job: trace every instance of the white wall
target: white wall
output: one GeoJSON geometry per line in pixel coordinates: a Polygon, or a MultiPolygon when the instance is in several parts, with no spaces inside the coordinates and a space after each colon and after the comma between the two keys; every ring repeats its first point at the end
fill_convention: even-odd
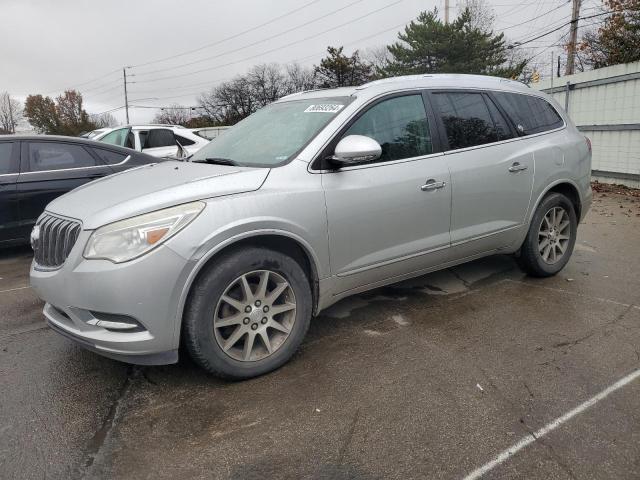
{"type": "MultiPolygon", "coordinates": [[[[599,179],[608,177],[610,181],[623,183],[640,188],[640,62],[633,62],[575,74],[570,76],[557,77],[553,79],[554,93],[550,93],[561,105],[565,105],[566,91],[557,91],[559,87],[564,87],[568,81],[576,87],[569,92],[568,112],[575,124],[591,139],[593,147],[593,171],[600,172],[599,179]],[[588,86],[586,83],[610,78],[612,83],[588,86]],[[614,130],[598,131],[593,129],[593,125],[614,130]],[[616,125],[625,124],[625,130],[615,130],[616,125]]],[[[530,85],[535,89],[544,90],[551,88],[551,79],[547,78],[539,83],[530,85]]]]}

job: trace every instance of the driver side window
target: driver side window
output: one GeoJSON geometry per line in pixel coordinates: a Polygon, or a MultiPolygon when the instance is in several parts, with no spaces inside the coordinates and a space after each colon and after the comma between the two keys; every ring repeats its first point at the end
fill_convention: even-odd
{"type": "Polygon", "coordinates": [[[422,97],[420,94],[412,94],[384,100],[370,108],[352,124],[343,136],[354,135],[363,135],[374,139],[382,146],[382,155],[378,161],[390,161],[422,156],[433,153],[432,138],[422,97]]]}

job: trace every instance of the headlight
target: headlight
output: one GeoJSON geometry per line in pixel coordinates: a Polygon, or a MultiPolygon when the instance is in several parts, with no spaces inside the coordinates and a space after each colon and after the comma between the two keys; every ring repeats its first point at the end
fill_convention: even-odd
{"type": "Polygon", "coordinates": [[[84,257],[88,259],[106,259],[116,263],[125,262],[141,256],[169,239],[195,219],[205,206],[205,202],[194,202],[157,211],[109,224],[99,228],[92,234],[85,248],[84,257]]]}

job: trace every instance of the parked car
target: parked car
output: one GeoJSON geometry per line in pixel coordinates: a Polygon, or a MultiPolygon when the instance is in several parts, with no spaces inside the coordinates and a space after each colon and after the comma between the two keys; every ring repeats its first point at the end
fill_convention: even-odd
{"type": "Polygon", "coordinates": [[[47,204],[57,197],[77,187],[97,178],[134,167],[159,161],[156,158],[127,149],[72,137],[40,136],[0,136],[0,245],[28,243],[30,233],[37,219],[43,212],[47,204]]]}
{"type": "Polygon", "coordinates": [[[590,207],[591,146],[554,100],[517,82],[490,77],[455,75],[428,75],[376,81],[362,86],[309,92],[285,97],[244,120],[194,155],[191,163],[163,162],[94,183],[51,203],[33,231],[35,258],[31,271],[31,285],[46,302],[44,313],[51,328],[104,355],[133,363],[160,364],[176,362],[181,344],[202,368],[225,377],[246,378],[266,373],[284,364],[300,345],[312,317],[346,296],[493,254],[516,254],[526,273],[542,277],[556,274],[567,264],[575,243],[578,223],[590,207]],[[59,232],[68,230],[75,232],[71,239],[59,232]]]}
{"type": "Polygon", "coordinates": [[[98,136],[111,130],[110,126],[105,128],[101,128],[80,134],[79,137],[82,138],[93,139],[93,138],[98,136]]]}
{"type": "Polygon", "coordinates": [[[206,139],[197,135],[182,126],[168,125],[130,125],[111,129],[95,137],[93,139],[102,142],[134,149],[155,157],[167,158],[176,157],[181,145],[187,155],[191,155],[210,142],[206,139]]]}
{"type": "Polygon", "coordinates": [[[208,140],[212,140],[216,138],[230,128],[229,126],[220,126],[216,127],[210,127],[194,128],[190,130],[197,135],[208,140]]]}

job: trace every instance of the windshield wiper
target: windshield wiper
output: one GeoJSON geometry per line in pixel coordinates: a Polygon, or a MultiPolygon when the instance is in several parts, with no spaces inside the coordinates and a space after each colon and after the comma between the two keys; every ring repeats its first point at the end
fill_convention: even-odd
{"type": "Polygon", "coordinates": [[[203,159],[193,160],[193,163],[202,163],[215,164],[224,165],[239,166],[236,162],[232,160],[227,158],[222,158],[214,157],[212,158],[207,158],[203,159]]]}

